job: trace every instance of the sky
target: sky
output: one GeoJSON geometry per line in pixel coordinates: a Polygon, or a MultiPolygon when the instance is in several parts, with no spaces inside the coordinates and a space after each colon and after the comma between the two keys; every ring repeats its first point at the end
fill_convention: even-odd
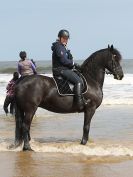
{"type": "Polygon", "coordinates": [[[74,0],[21,0],[23,1],[15,0],[0,0],[0,61],[4,61],[8,60],[13,61],[19,60],[19,52],[24,50],[28,53],[28,58],[32,58],[35,60],[51,60],[51,46],[53,42],[57,39],[58,31],[62,29],[67,29],[70,33],[70,39],[68,45],[72,53],[75,60],[85,59],[91,54],[96,51],[100,49],[106,48],[108,44],[112,44],[121,52],[123,59],[133,59],[133,0],[74,0]]]}

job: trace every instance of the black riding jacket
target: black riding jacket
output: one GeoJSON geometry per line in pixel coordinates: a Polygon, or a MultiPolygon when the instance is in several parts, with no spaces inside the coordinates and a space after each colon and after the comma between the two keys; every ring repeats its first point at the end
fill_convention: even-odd
{"type": "Polygon", "coordinates": [[[70,52],[70,50],[69,50],[62,44],[58,41],[53,43],[51,48],[53,52],[52,55],[52,65],[53,75],[60,75],[60,72],[63,70],[68,69],[72,69],[74,64],[72,54],[70,52]]]}

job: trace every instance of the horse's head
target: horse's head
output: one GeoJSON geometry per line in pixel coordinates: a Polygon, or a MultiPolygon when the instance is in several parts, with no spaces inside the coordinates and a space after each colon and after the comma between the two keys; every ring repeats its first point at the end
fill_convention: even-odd
{"type": "Polygon", "coordinates": [[[107,48],[108,52],[108,53],[107,57],[108,56],[105,63],[106,63],[105,67],[109,70],[111,74],[113,74],[115,79],[119,80],[123,80],[122,79],[124,76],[122,68],[120,62],[122,58],[121,55],[118,50],[113,47],[113,45],[111,45],[111,48],[108,44],[108,50],[107,48]]]}

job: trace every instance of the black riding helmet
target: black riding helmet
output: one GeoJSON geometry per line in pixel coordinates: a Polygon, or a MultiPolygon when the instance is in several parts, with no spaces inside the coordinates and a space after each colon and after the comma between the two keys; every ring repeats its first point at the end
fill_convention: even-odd
{"type": "Polygon", "coordinates": [[[25,59],[27,55],[25,51],[21,51],[19,54],[19,55],[21,59],[25,59]]]}
{"type": "Polygon", "coordinates": [[[69,31],[68,31],[64,29],[63,29],[59,31],[58,36],[59,38],[63,37],[67,37],[70,38],[70,36],[69,31]]]}

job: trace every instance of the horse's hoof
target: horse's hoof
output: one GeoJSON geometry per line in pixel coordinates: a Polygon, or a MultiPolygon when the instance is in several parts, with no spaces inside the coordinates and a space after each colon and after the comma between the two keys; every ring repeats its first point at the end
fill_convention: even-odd
{"type": "Polygon", "coordinates": [[[82,145],[86,145],[87,141],[88,140],[82,139],[81,143],[82,145]]]}
{"type": "Polygon", "coordinates": [[[21,145],[23,141],[21,140],[15,140],[15,146],[16,148],[20,146],[21,146],[21,145]]]}
{"type": "Polygon", "coordinates": [[[32,151],[34,150],[30,148],[32,147],[23,147],[23,151],[32,151]]]}

